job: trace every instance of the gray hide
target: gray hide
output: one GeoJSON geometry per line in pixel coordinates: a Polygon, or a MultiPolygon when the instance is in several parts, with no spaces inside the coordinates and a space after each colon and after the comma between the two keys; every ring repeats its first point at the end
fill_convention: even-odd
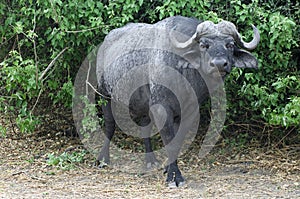
{"type": "MultiPolygon", "coordinates": [[[[197,127],[199,119],[199,106],[218,86],[222,85],[226,74],[230,73],[232,66],[244,68],[257,68],[257,60],[248,52],[239,48],[251,49],[255,48],[259,40],[259,32],[254,28],[255,39],[249,43],[244,42],[231,23],[223,22],[215,25],[211,22],[205,22],[205,27],[197,26],[202,23],[196,19],[177,16],[165,19],[153,25],[137,23],[132,23],[110,32],[105,39],[98,52],[97,59],[97,75],[99,92],[112,99],[104,109],[104,116],[107,121],[106,128],[108,140],[100,153],[98,160],[109,160],[109,141],[113,135],[115,121],[122,131],[135,132],[140,126],[149,127],[154,123],[159,131],[165,146],[168,155],[167,182],[179,186],[184,180],[178,168],[176,160],[186,133],[192,128],[197,127]]],[[[149,132],[142,132],[140,136],[146,138],[150,136],[149,132]]],[[[146,152],[151,152],[148,139],[146,143],[146,152]]]]}

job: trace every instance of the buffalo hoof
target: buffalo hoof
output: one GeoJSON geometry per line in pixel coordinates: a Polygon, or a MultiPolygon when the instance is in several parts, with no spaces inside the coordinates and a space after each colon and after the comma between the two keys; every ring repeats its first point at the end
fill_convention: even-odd
{"type": "Polygon", "coordinates": [[[176,182],[172,181],[174,182],[169,182],[167,183],[167,187],[172,188],[176,188],[181,187],[185,184],[184,180],[183,182],[176,182]]]}
{"type": "Polygon", "coordinates": [[[94,166],[100,168],[104,168],[108,167],[109,163],[110,162],[102,160],[100,161],[101,160],[97,160],[94,162],[94,166]]]}
{"type": "Polygon", "coordinates": [[[167,173],[167,178],[166,182],[168,187],[170,188],[174,188],[183,186],[185,181],[176,163],[173,163],[168,166],[167,165],[165,172],[163,173],[167,173]]]}
{"type": "Polygon", "coordinates": [[[160,165],[159,162],[150,162],[146,163],[146,169],[149,170],[153,170],[159,168],[160,165]]]}
{"type": "Polygon", "coordinates": [[[160,163],[159,165],[159,161],[158,161],[153,153],[146,153],[145,156],[146,168],[147,170],[151,170],[159,167],[160,163]]]}

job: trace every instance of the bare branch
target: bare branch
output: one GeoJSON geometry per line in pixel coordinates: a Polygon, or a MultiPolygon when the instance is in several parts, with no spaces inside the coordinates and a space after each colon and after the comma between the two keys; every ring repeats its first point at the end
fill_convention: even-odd
{"type": "MultiPolygon", "coordinates": [[[[88,83],[91,85],[88,81],[91,67],[91,64],[89,60],[89,67],[87,72],[86,83],[86,96],[88,96],[88,85],[89,87],[88,83]]],[[[92,88],[94,89],[93,86],[92,88]]],[[[96,89],[95,88],[95,90],[96,90],[96,89]]]]}
{"type": "Polygon", "coordinates": [[[97,89],[88,81],[90,73],[91,65],[90,61],[89,63],[89,67],[87,72],[86,85],[86,96],[88,96],[88,87],[90,86],[94,91],[96,93],[102,97],[106,99],[111,99],[111,98],[104,95],[97,91],[97,89]]]}
{"type": "Polygon", "coordinates": [[[38,96],[34,105],[32,109],[31,108],[31,112],[33,112],[39,100],[42,93],[43,89],[40,89],[38,96]]]}
{"type": "Polygon", "coordinates": [[[104,27],[102,26],[97,26],[99,27],[95,27],[81,30],[67,30],[64,32],[69,33],[78,33],[90,31],[98,29],[104,27]]]}
{"type": "Polygon", "coordinates": [[[109,97],[104,95],[97,91],[97,90],[90,82],[86,81],[86,84],[90,86],[94,91],[96,93],[102,97],[106,99],[112,99],[109,97]]]}
{"type": "MultiPolygon", "coordinates": [[[[36,43],[34,35],[32,39],[32,40],[34,48],[35,65],[36,69],[36,86],[38,89],[38,59],[37,50],[36,43]]],[[[36,15],[37,17],[36,11],[37,13],[36,9],[36,7],[34,13],[34,18],[33,23],[34,21],[32,32],[35,33],[36,25],[36,15]]]]}
{"type": "Polygon", "coordinates": [[[45,75],[55,63],[58,58],[69,48],[67,47],[65,47],[51,62],[50,63],[40,76],[39,79],[39,80],[43,80],[42,79],[45,75]]]}

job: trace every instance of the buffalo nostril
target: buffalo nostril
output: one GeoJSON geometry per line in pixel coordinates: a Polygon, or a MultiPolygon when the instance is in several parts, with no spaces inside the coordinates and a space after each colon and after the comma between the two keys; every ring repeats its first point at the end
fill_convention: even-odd
{"type": "Polygon", "coordinates": [[[226,67],[228,64],[227,60],[222,58],[216,58],[212,60],[211,63],[211,64],[213,67],[222,68],[226,67]]]}

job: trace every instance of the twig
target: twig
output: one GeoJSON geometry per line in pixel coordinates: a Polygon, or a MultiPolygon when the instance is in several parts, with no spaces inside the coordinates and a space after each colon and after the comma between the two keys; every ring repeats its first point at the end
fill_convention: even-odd
{"type": "Polygon", "coordinates": [[[256,163],[260,163],[260,161],[256,160],[232,160],[224,162],[227,164],[243,164],[241,163],[249,164],[256,163]]]}
{"type": "Polygon", "coordinates": [[[292,131],[293,133],[293,130],[297,127],[293,127],[282,139],[273,146],[273,148],[277,147],[292,131]]]}
{"type": "Polygon", "coordinates": [[[82,148],[84,146],[82,145],[75,145],[77,146],[72,146],[64,150],[65,153],[68,152],[72,151],[76,149],[82,148]]]}
{"type": "Polygon", "coordinates": [[[24,171],[19,171],[14,173],[13,172],[12,176],[21,175],[19,174],[24,174],[29,177],[35,180],[45,180],[36,176],[30,175],[26,172],[24,171]]]}
{"type": "MultiPolygon", "coordinates": [[[[38,58],[36,44],[35,40],[35,36],[33,36],[32,43],[33,41],[34,53],[35,60],[36,74],[36,86],[38,89],[38,58]]],[[[34,21],[33,28],[32,32],[34,33],[36,28],[36,7],[34,13],[34,18],[33,23],[34,21]]]]}
{"type": "Polygon", "coordinates": [[[74,31],[70,30],[71,31],[67,30],[64,32],[68,33],[78,33],[85,32],[98,29],[104,26],[97,26],[99,27],[90,28],[82,30],[72,30],[74,31]]]}
{"type": "Polygon", "coordinates": [[[7,43],[9,42],[7,41],[9,41],[15,37],[15,35],[11,36],[10,38],[6,39],[1,43],[0,42],[0,47],[7,43]]]}
{"type": "Polygon", "coordinates": [[[86,84],[90,86],[94,91],[95,92],[102,97],[108,99],[112,99],[109,97],[104,95],[97,91],[95,87],[89,82],[86,80],[86,84]]]}
{"type": "MultiPolygon", "coordinates": [[[[33,38],[34,49],[35,59],[36,65],[35,63],[36,67],[36,83],[38,87],[38,80],[42,80],[42,79],[44,76],[50,69],[54,64],[57,59],[62,55],[64,51],[68,49],[68,47],[66,47],[54,58],[43,72],[39,78],[38,77],[38,58],[36,50],[36,44],[34,39],[33,38]]],[[[32,109],[31,110],[32,113],[35,108],[39,100],[42,93],[43,89],[41,88],[38,95],[37,99],[32,109]]],[[[35,28],[35,24],[33,29],[34,30],[35,28]]]]}
{"type": "MultiPolygon", "coordinates": [[[[116,189],[118,188],[114,188],[110,189],[105,189],[101,192],[109,193],[110,192],[128,192],[128,189],[124,188],[116,189]]],[[[149,191],[153,190],[151,191],[156,191],[156,189],[152,189],[148,187],[149,188],[140,188],[137,190],[132,189],[131,191],[137,191],[135,192],[144,191],[149,191]]]]}
{"type": "MultiPolygon", "coordinates": [[[[86,94],[84,95],[88,96],[88,84],[87,83],[89,83],[91,87],[92,85],[88,82],[91,66],[91,64],[92,63],[88,62],[89,63],[89,67],[87,73],[86,80],[87,84],[86,82],[86,91],[85,89],[86,94]]],[[[93,88],[94,87],[92,87],[92,88],[93,88]]]]}
{"type": "Polygon", "coordinates": [[[99,92],[97,90],[92,84],[88,81],[91,67],[91,63],[89,61],[89,66],[86,79],[86,96],[88,96],[88,86],[90,86],[94,91],[96,93],[102,97],[108,99],[112,99],[109,97],[105,96],[99,92]]]}
{"type": "Polygon", "coordinates": [[[21,52],[21,48],[19,42],[20,44],[19,39],[19,35],[16,35],[17,44],[18,50],[19,53],[21,57],[23,57],[21,52]]]}
{"type": "Polygon", "coordinates": [[[16,172],[10,175],[13,175],[11,176],[19,175],[25,173],[24,171],[20,171],[16,172]]]}
{"type": "Polygon", "coordinates": [[[15,126],[12,120],[11,115],[12,114],[9,114],[9,118],[12,129],[14,133],[14,135],[16,135],[15,126]]]}
{"type": "Polygon", "coordinates": [[[51,62],[50,63],[40,76],[39,79],[39,80],[43,80],[42,79],[44,76],[50,69],[55,63],[58,58],[69,48],[67,47],[65,47],[51,62]]]}
{"type": "Polygon", "coordinates": [[[32,109],[31,108],[31,112],[33,112],[38,102],[40,97],[43,90],[44,89],[40,89],[38,96],[34,105],[32,109]]]}

